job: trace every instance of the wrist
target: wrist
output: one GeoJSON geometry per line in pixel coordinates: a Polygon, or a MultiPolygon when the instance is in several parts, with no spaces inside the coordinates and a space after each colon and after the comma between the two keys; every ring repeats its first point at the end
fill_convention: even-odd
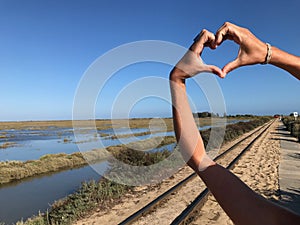
{"type": "Polygon", "coordinates": [[[273,65],[276,65],[283,60],[280,59],[280,53],[279,55],[280,50],[277,48],[273,46],[272,47],[272,56],[269,63],[273,65]]]}
{"type": "Polygon", "coordinates": [[[176,67],[174,67],[169,76],[169,80],[178,84],[180,84],[185,83],[185,79],[186,73],[185,73],[181,70],[176,67]]]}

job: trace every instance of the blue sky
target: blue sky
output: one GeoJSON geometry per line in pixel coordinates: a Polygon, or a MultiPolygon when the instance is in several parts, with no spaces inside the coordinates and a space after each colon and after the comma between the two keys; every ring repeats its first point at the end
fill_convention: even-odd
{"type": "MultiPolygon", "coordinates": [[[[106,52],[120,45],[135,41],[146,40],[162,40],[188,47],[197,33],[204,28],[215,32],[226,20],[248,28],[262,40],[296,55],[300,55],[299,1],[199,1],[129,1],[31,1],[1,0],[0,5],[0,89],[1,101],[0,120],[34,120],[71,119],[74,94],[81,78],[91,63],[106,52]]],[[[258,65],[240,68],[233,72],[225,79],[218,79],[225,101],[227,114],[272,114],[276,113],[287,114],[293,111],[300,111],[299,82],[286,72],[274,67],[258,65]]],[[[163,65],[152,65],[148,63],[130,67],[118,72],[108,83],[102,94],[106,97],[100,99],[96,104],[96,116],[100,118],[108,117],[116,94],[130,82],[144,76],[155,75],[167,78],[171,67],[163,65]]],[[[131,117],[171,116],[170,105],[158,99],[149,98],[141,101],[130,111],[131,117]]],[[[228,41],[214,51],[207,49],[203,54],[204,61],[221,67],[236,56],[239,47],[228,41]]],[[[190,83],[188,91],[196,105],[196,111],[209,111],[209,106],[204,96],[190,83]]],[[[123,107],[119,107],[120,115],[123,107]]]]}

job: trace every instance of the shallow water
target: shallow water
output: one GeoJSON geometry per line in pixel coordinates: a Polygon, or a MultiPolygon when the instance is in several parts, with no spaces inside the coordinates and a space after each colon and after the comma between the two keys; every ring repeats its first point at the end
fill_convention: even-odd
{"type": "MultiPolygon", "coordinates": [[[[64,153],[69,154],[80,151],[87,151],[98,148],[111,146],[113,145],[126,144],[132,141],[136,141],[136,139],[131,138],[111,139],[108,137],[101,137],[90,134],[89,130],[83,131],[80,135],[80,140],[85,140],[81,143],[77,143],[73,133],[73,129],[61,129],[63,128],[56,129],[52,128],[51,130],[3,130],[0,132],[0,136],[5,134],[6,138],[0,138],[0,145],[6,142],[13,142],[15,145],[11,147],[0,149],[0,161],[18,160],[19,161],[33,160],[38,159],[42,156],[48,154],[64,153]],[[99,140],[102,144],[100,145],[99,140]]],[[[136,133],[148,131],[149,130],[137,128],[139,129],[132,129],[131,132],[136,133]]],[[[113,135],[111,128],[104,131],[108,134],[113,135]]],[[[142,140],[149,138],[146,136],[141,136],[137,139],[142,140]]],[[[121,129],[114,129],[121,134],[125,130],[121,129]]]]}
{"type": "MultiPolygon", "coordinates": [[[[25,219],[34,215],[38,215],[39,211],[44,213],[55,200],[60,199],[77,190],[83,181],[98,180],[102,177],[89,166],[86,166],[78,169],[74,169],[49,175],[26,179],[21,182],[15,182],[0,186],[0,197],[1,201],[0,208],[0,222],[5,222],[5,224],[9,224],[17,222],[18,220],[25,219]]],[[[103,171],[105,171],[107,167],[107,162],[103,162],[96,165],[103,171]]]]}

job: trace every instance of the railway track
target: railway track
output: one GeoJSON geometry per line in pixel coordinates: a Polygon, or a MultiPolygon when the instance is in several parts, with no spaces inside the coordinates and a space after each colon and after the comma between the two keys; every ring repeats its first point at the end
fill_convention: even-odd
{"type": "MultiPolygon", "coordinates": [[[[148,204],[128,217],[120,223],[120,225],[137,224],[143,224],[143,222],[139,223],[139,220],[146,216],[151,216],[151,213],[155,212],[160,210],[160,208],[164,208],[163,205],[168,204],[169,200],[176,196],[180,196],[184,195],[184,192],[179,194],[178,192],[182,192],[182,188],[188,183],[192,183],[197,177],[197,173],[193,173],[187,177],[165,192],[148,204]]],[[[244,153],[251,148],[256,141],[267,131],[274,121],[271,121],[242,139],[226,150],[213,159],[228,169],[232,169],[244,153]]],[[[202,183],[202,190],[197,193],[201,194],[196,195],[192,201],[181,212],[176,218],[174,218],[170,224],[188,224],[192,220],[193,216],[193,212],[198,211],[204,204],[207,200],[210,193],[208,189],[202,183]]]]}

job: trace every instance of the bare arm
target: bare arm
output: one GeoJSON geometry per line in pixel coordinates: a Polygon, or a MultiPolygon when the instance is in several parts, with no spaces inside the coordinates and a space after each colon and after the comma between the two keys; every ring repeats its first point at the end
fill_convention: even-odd
{"type": "Polygon", "coordinates": [[[173,106],[173,118],[176,137],[180,147],[182,155],[190,167],[193,168],[205,183],[219,203],[235,224],[245,225],[260,224],[274,225],[279,224],[300,224],[300,217],[291,212],[276,205],[268,201],[257,194],[253,191],[233,174],[210,159],[206,154],[202,139],[196,126],[188,101],[186,93],[186,87],[185,80],[190,77],[204,71],[209,71],[223,77],[223,73],[217,68],[213,66],[208,66],[203,64],[199,56],[202,52],[204,46],[214,47],[211,45],[214,41],[214,35],[207,31],[201,33],[199,39],[190,47],[190,51],[184,56],[170,74],[170,83],[173,106]]]}
{"type": "MultiPolygon", "coordinates": [[[[253,35],[248,29],[227,22],[216,32],[216,39],[213,47],[216,47],[222,43],[226,39],[232,40],[240,46],[238,57],[233,61],[227,64],[223,69],[224,75],[237,68],[243,66],[257,64],[264,62],[267,54],[267,48],[266,44],[253,35]]],[[[272,46],[272,55],[271,59],[270,64],[274,65],[287,71],[291,74],[298,79],[300,79],[300,57],[290,54],[272,46]]]]}
{"type": "Polygon", "coordinates": [[[271,64],[281,68],[287,71],[295,77],[300,80],[300,57],[290,54],[279,49],[275,47],[273,47],[272,50],[273,52],[272,57],[270,63],[271,64]]]}

